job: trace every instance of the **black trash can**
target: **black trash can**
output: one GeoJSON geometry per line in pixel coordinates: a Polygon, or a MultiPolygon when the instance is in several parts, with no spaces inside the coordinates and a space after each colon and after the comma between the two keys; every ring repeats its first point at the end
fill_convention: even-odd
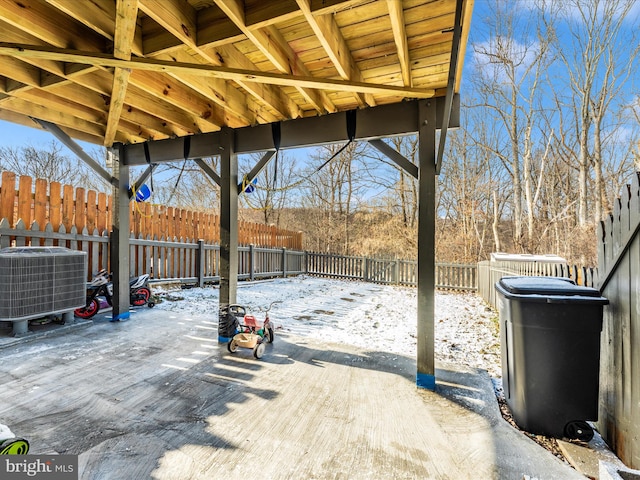
{"type": "Polygon", "coordinates": [[[570,279],[553,277],[503,277],[495,286],[498,293],[502,356],[503,385],[505,398],[517,425],[528,432],[560,438],[565,437],[589,441],[593,436],[593,431],[587,422],[598,420],[600,341],[603,308],[608,302],[597,289],[575,285],[570,279]]]}

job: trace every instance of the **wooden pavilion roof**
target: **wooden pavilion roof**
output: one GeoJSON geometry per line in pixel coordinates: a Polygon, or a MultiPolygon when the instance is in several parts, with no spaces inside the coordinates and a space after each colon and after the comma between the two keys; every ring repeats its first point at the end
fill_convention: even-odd
{"type": "Polygon", "coordinates": [[[57,125],[72,138],[106,146],[119,142],[126,144],[195,134],[311,116],[399,102],[408,99],[438,97],[458,90],[474,0],[0,0],[0,119],[39,128],[36,118],[57,125]]]}

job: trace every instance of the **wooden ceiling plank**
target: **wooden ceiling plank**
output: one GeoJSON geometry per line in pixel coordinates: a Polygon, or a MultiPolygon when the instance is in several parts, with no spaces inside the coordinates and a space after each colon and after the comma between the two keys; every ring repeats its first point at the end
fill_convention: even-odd
{"type": "Polygon", "coordinates": [[[194,119],[200,119],[210,123],[217,127],[224,126],[224,115],[221,109],[215,106],[197,93],[187,88],[174,79],[163,74],[161,75],[146,71],[134,70],[131,75],[129,81],[137,87],[150,93],[156,97],[187,111],[194,115],[194,119]]]}
{"type": "Polygon", "coordinates": [[[196,40],[197,30],[196,18],[197,20],[196,10],[185,0],[140,0],[140,9],[146,14],[166,29],[183,43],[193,48],[197,48],[196,40]]]}
{"type": "MultiPolygon", "coordinates": [[[[29,116],[0,108],[0,119],[9,122],[44,131],[41,126],[37,125],[29,116]]],[[[94,144],[101,144],[103,137],[94,135],[78,130],[65,127],[63,130],[72,138],[94,144]]]]}
{"type": "MultiPolygon", "coordinates": [[[[242,78],[238,78],[233,80],[255,98],[266,105],[283,118],[297,118],[302,115],[299,106],[288,97],[282,93],[280,89],[275,88],[271,85],[248,81],[242,78]]],[[[210,47],[202,50],[208,57],[218,59],[218,63],[211,62],[214,65],[233,67],[250,71],[256,70],[256,66],[250,61],[233,45],[220,45],[222,46],[210,47]]]]}
{"type": "Polygon", "coordinates": [[[229,44],[242,40],[245,36],[242,32],[224,13],[219,7],[213,5],[210,7],[197,11],[197,42],[199,47],[203,48],[216,45],[229,44]]]}
{"type": "MultiPolygon", "coordinates": [[[[349,48],[336,23],[332,15],[313,15],[310,6],[310,0],[297,0],[298,5],[303,13],[306,20],[332,62],[341,77],[346,80],[352,79],[360,81],[362,79],[360,70],[354,60],[349,48]]],[[[372,95],[368,94],[366,95],[358,93],[355,97],[360,106],[368,105],[375,106],[375,101],[372,95]]]]}
{"type": "MultiPolygon", "coordinates": [[[[215,0],[216,4],[260,50],[273,64],[279,71],[288,74],[294,74],[306,76],[312,76],[307,68],[279,32],[273,25],[253,30],[246,25],[244,13],[244,3],[240,0],[215,0]]],[[[303,87],[297,87],[302,94],[316,109],[321,114],[326,111],[331,113],[337,110],[324,91],[309,91],[303,87]]]]}
{"type": "MultiPolygon", "coordinates": [[[[46,0],[46,2],[75,19],[79,21],[105,38],[113,41],[115,36],[116,2],[113,0],[84,0],[80,1],[58,0],[46,0]]],[[[135,55],[143,55],[142,42],[142,31],[139,27],[134,35],[131,50],[135,55]]]]}
{"type": "Polygon", "coordinates": [[[21,60],[8,57],[0,57],[0,74],[7,78],[17,81],[32,87],[40,87],[40,70],[32,65],[21,60]]]}
{"type": "MultiPolygon", "coordinates": [[[[220,65],[223,63],[218,55],[215,54],[211,55],[208,50],[200,48],[196,43],[195,33],[196,23],[196,12],[191,6],[184,7],[183,0],[171,0],[169,3],[170,7],[168,13],[160,14],[154,14],[153,18],[165,28],[173,34],[182,42],[190,47],[209,62],[214,65],[220,65]]],[[[141,9],[143,5],[145,13],[149,14],[150,10],[155,9],[162,10],[161,6],[164,6],[166,0],[141,0],[141,9]]],[[[248,89],[254,96],[267,95],[271,98],[278,98],[279,96],[271,91],[274,87],[257,88],[253,85],[248,85],[248,89]]],[[[292,109],[290,105],[285,109],[287,102],[283,99],[276,103],[271,101],[270,108],[278,107],[277,111],[285,118],[289,115],[292,109]]],[[[247,84],[241,83],[242,88],[246,88],[247,84]]]]}
{"type": "Polygon", "coordinates": [[[49,44],[63,48],[75,48],[88,51],[104,51],[105,44],[104,39],[91,30],[81,25],[70,17],[57,9],[36,0],[23,0],[19,2],[6,0],[1,0],[0,5],[0,16],[4,21],[49,44]]]}
{"type": "Polygon", "coordinates": [[[244,0],[245,24],[250,28],[256,29],[283,22],[300,16],[300,12],[298,8],[295,0],[282,0],[275,2],[270,2],[262,0],[244,0]]]}
{"type": "Polygon", "coordinates": [[[311,0],[310,5],[311,11],[317,15],[333,14],[343,10],[348,10],[363,4],[372,3],[367,0],[311,0]]]}
{"type": "Polygon", "coordinates": [[[395,0],[387,0],[389,12],[394,39],[397,49],[398,58],[400,65],[403,82],[405,86],[411,87],[412,83],[410,67],[410,62],[407,35],[405,26],[404,13],[402,3],[395,0]]]}
{"type": "Polygon", "coordinates": [[[104,127],[96,123],[87,121],[79,118],[71,114],[49,108],[40,104],[30,102],[20,98],[13,97],[2,101],[1,108],[25,115],[46,120],[61,126],[66,126],[98,136],[103,137],[104,133],[104,127]]]}
{"type": "MultiPolygon", "coordinates": [[[[245,95],[237,89],[232,87],[227,81],[220,79],[206,79],[199,76],[191,75],[174,75],[170,73],[177,80],[192,88],[210,100],[214,102],[230,114],[246,124],[253,124],[255,121],[255,114],[251,112],[248,108],[245,95]]],[[[170,55],[166,54],[158,55],[154,57],[161,60],[183,62],[201,62],[201,56],[193,56],[183,50],[179,50],[170,55]]]]}
{"type": "Polygon", "coordinates": [[[116,15],[116,6],[114,0],[85,0],[80,2],[76,1],[62,0],[46,0],[46,2],[69,16],[78,20],[90,28],[106,38],[113,39],[114,31],[114,19],[116,15]]]}

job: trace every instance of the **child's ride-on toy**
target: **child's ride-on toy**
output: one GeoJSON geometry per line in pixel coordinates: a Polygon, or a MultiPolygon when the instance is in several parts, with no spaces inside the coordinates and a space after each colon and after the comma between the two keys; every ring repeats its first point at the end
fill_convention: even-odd
{"type": "Polygon", "coordinates": [[[269,318],[268,312],[273,304],[267,310],[265,319],[262,323],[252,315],[247,315],[245,307],[238,305],[229,305],[229,312],[236,317],[235,334],[227,346],[229,352],[234,353],[240,348],[246,348],[253,349],[253,354],[255,358],[259,359],[263,356],[266,347],[266,343],[272,343],[274,339],[274,330],[269,318]]]}
{"type": "Polygon", "coordinates": [[[29,450],[29,444],[27,440],[20,438],[16,438],[7,425],[0,424],[0,455],[26,455],[29,450]]]}

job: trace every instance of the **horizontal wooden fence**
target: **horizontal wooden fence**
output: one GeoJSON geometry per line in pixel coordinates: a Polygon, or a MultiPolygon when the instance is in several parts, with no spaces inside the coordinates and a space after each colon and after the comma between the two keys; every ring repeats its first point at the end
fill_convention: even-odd
{"type": "MultiPolygon", "coordinates": [[[[326,277],[359,280],[376,283],[385,284],[417,286],[417,262],[413,260],[383,259],[320,253],[307,252],[307,258],[306,269],[308,274],[326,277]]],[[[477,290],[477,268],[475,264],[462,264],[436,263],[435,275],[436,289],[463,290],[473,291],[477,290]]]]}
{"type": "MultiPolygon", "coordinates": [[[[8,171],[3,171],[1,176],[0,191],[0,218],[6,218],[11,227],[15,226],[20,218],[29,229],[35,221],[42,229],[49,224],[56,233],[62,225],[67,233],[74,227],[79,233],[85,229],[89,232],[97,231],[101,235],[111,231],[112,203],[111,196],[105,193],[34,178],[27,176],[20,176],[8,171]]],[[[200,238],[209,243],[219,243],[219,216],[212,213],[193,211],[149,203],[131,201],[130,206],[130,231],[135,237],[150,238],[200,238]]],[[[251,244],[267,247],[278,247],[302,250],[302,233],[286,230],[263,224],[240,221],[238,227],[239,242],[246,245],[251,244]]]]}

